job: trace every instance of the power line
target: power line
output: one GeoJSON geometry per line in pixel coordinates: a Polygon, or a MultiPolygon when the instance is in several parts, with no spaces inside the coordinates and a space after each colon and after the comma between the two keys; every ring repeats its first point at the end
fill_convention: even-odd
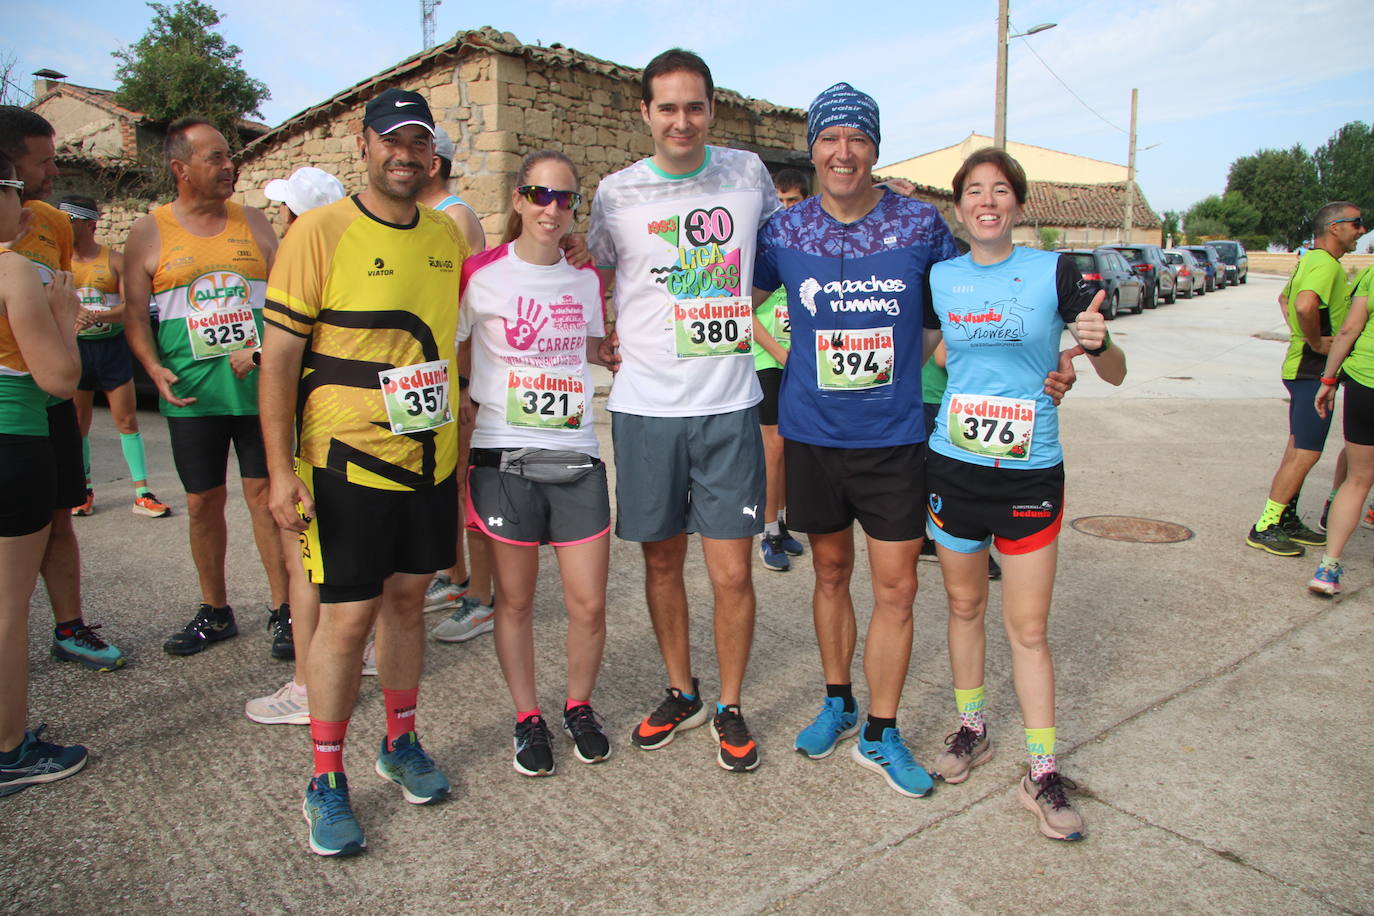
{"type": "Polygon", "coordinates": [[[1048,64],[1036,51],[1034,47],[1023,36],[1021,40],[1023,44],[1058,82],[1061,86],[1086,109],[1104,123],[1123,134],[1129,134],[1129,132],[1106,118],[1080,97],[1048,64]]]}

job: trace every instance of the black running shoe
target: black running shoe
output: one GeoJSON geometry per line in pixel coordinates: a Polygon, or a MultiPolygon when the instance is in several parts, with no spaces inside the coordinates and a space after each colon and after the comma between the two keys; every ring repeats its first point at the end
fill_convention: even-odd
{"type": "Polygon", "coordinates": [[[231,607],[213,608],[207,604],[201,604],[194,618],[181,630],[171,635],[164,643],[163,649],[170,655],[183,656],[197,654],[213,643],[225,640],[237,635],[238,631],[231,607]]]}
{"type": "Polygon", "coordinates": [[[999,581],[1002,577],[1002,569],[990,552],[988,559],[988,568],[989,580],[994,581],[999,581]]]}
{"type": "Polygon", "coordinates": [[[290,607],[289,603],[283,602],[277,610],[269,610],[268,628],[272,636],[271,655],[274,659],[283,660],[293,660],[295,656],[294,640],[290,607]]]}
{"type": "Polygon", "coordinates": [[[581,704],[564,711],[564,730],[575,744],[575,755],[581,762],[591,764],[606,760],[611,754],[611,746],[591,706],[587,704],[581,704]]]}
{"type": "Polygon", "coordinates": [[[1291,540],[1278,524],[1261,531],[1252,526],[1245,541],[1251,546],[1281,557],[1299,557],[1305,555],[1305,548],[1291,540]]]}
{"type": "Polygon", "coordinates": [[[513,766],[517,772],[527,776],[552,776],[556,768],[551,747],[551,737],[542,716],[535,715],[517,723],[515,729],[513,766]]]}
{"type": "Polygon", "coordinates": [[[714,717],[712,732],[719,746],[718,750],[717,761],[722,768],[734,772],[748,772],[758,767],[759,761],[758,747],[745,722],[738,705],[727,706],[714,717]]]}
{"type": "Polygon", "coordinates": [[[672,741],[678,731],[698,727],[706,721],[706,710],[700,698],[699,681],[693,677],[693,692],[696,698],[688,701],[677,688],[667,687],[667,695],[657,708],[638,725],[632,734],[632,744],[644,750],[652,750],[665,746],[672,741]]]}
{"type": "Polygon", "coordinates": [[[1283,511],[1278,526],[1288,538],[1295,544],[1311,546],[1325,546],[1327,542],[1326,536],[1307,527],[1302,521],[1297,512],[1294,504],[1290,503],[1283,511]]]}

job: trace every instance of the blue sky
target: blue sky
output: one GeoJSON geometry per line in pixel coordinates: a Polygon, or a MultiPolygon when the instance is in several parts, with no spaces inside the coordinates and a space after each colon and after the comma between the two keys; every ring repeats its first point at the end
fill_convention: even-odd
{"type": "MultiPolygon", "coordinates": [[[[1042,22],[1058,22],[1056,29],[1011,44],[1008,131],[1011,139],[1121,163],[1127,158],[1130,89],[1140,88],[1138,180],[1155,210],[1182,209],[1210,193],[1222,192],[1230,161],[1264,147],[1317,146],[1347,121],[1374,121],[1374,67],[1367,48],[1374,33],[1374,3],[1364,0],[1189,0],[1083,2],[1078,0],[1012,0],[1011,21],[1018,31],[1042,22]],[[1103,120],[1082,106],[1027,49],[1026,42],[1103,120]]],[[[695,49],[710,63],[718,84],[781,104],[805,107],[817,91],[842,78],[877,97],[883,116],[882,162],[895,161],[958,142],[971,131],[992,134],[997,0],[973,0],[960,4],[875,0],[850,19],[834,3],[704,0],[691,4],[647,4],[639,0],[519,0],[470,13],[471,5],[450,0],[435,11],[438,37],[489,24],[528,43],[559,43],[626,65],[641,66],[658,51],[676,44],[695,49]]],[[[243,49],[243,66],[273,90],[262,118],[272,125],[421,49],[420,0],[217,0],[224,35],[243,49]]],[[[0,55],[15,56],[27,90],[33,69],[53,67],[80,84],[113,87],[114,50],[140,38],[152,12],[134,0],[62,0],[11,8],[0,43],[0,55]]]]}

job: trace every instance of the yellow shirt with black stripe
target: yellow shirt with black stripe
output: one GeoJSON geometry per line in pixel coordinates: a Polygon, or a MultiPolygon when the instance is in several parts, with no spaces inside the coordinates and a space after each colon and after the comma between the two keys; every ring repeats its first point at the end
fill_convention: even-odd
{"type": "MultiPolygon", "coordinates": [[[[386,222],[371,214],[355,196],[307,212],[295,223],[283,241],[269,278],[265,322],[308,341],[298,391],[297,418],[297,457],[311,467],[339,475],[356,485],[401,491],[426,489],[446,480],[456,469],[457,423],[413,433],[392,434],[379,380],[381,371],[439,360],[448,361],[450,379],[458,379],[453,365],[461,265],[469,250],[452,219],[420,205],[415,223],[403,226],[386,222]]],[[[450,385],[450,396],[456,399],[457,385],[450,385]]]]}

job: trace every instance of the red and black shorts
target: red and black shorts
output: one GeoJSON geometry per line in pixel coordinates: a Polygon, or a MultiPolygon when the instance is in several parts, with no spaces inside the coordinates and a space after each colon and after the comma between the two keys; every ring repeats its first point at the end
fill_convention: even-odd
{"type": "Polygon", "coordinates": [[[1047,546],[1059,536],[1063,517],[1064,472],[1062,463],[1049,468],[1025,470],[983,466],[955,459],[930,451],[926,463],[928,535],[938,544],[959,553],[976,553],[994,543],[1002,554],[1026,554],[1047,546]]]}

